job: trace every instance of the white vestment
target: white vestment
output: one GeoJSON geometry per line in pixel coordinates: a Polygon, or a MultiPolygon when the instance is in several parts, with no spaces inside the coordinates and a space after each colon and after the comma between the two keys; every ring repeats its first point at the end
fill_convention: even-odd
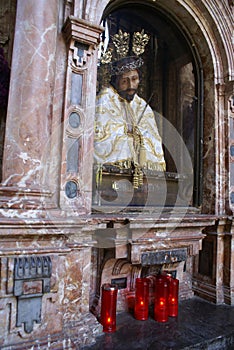
{"type": "Polygon", "coordinates": [[[134,164],[142,169],[146,169],[158,171],[165,171],[166,167],[164,157],[161,138],[159,134],[155,119],[154,113],[150,107],[142,98],[135,94],[133,100],[129,102],[121,97],[113,87],[106,87],[100,91],[97,97],[96,106],[95,133],[94,150],[94,156],[95,164],[101,166],[104,164],[117,165],[124,168],[129,168],[134,164]]]}

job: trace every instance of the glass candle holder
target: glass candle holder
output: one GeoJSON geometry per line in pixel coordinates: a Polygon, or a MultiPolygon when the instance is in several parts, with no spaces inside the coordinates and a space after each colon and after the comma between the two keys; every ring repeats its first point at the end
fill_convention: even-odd
{"type": "Polygon", "coordinates": [[[106,283],[102,285],[102,289],[101,308],[101,323],[103,327],[103,332],[110,333],[115,332],[116,330],[116,315],[117,293],[118,289],[117,285],[113,285],[108,283],[106,283]]]}
{"type": "Polygon", "coordinates": [[[159,276],[156,278],[155,293],[154,314],[154,319],[159,322],[167,322],[168,320],[168,306],[169,286],[169,281],[165,278],[163,276],[159,276]]]}
{"type": "Polygon", "coordinates": [[[179,280],[175,278],[171,278],[169,286],[169,297],[168,301],[169,307],[169,316],[176,317],[178,316],[178,300],[179,284],[179,280]]]}
{"type": "Polygon", "coordinates": [[[136,279],[135,290],[135,299],[134,314],[136,319],[139,320],[146,320],[148,319],[149,311],[149,280],[146,278],[138,278],[136,279]]]}

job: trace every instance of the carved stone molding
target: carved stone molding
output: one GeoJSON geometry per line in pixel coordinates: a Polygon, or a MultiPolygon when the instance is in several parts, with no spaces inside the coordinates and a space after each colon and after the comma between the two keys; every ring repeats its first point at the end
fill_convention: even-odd
{"type": "Polygon", "coordinates": [[[98,43],[100,34],[102,31],[102,27],[96,26],[84,20],[77,18],[73,16],[69,16],[65,22],[63,29],[64,36],[69,48],[72,52],[72,59],[71,65],[75,68],[81,68],[85,66],[88,60],[88,56],[90,56],[98,43]]]}
{"type": "Polygon", "coordinates": [[[8,208],[14,209],[18,208],[23,209],[41,209],[46,207],[47,209],[53,205],[49,203],[50,198],[52,197],[52,193],[48,190],[44,190],[39,188],[35,189],[25,188],[21,188],[14,186],[0,186],[0,208],[8,208]]]}
{"type": "Polygon", "coordinates": [[[80,19],[77,18],[73,16],[69,16],[66,20],[63,27],[63,32],[67,43],[71,43],[71,41],[76,41],[87,45],[92,46],[96,45],[99,41],[99,36],[103,29],[101,26],[94,25],[84,20],[80,19]]]}

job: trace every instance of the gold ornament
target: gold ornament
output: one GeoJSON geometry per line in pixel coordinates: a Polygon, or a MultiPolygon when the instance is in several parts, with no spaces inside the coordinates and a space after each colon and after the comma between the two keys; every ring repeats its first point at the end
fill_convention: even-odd
{"type": "Polygon", "coordinates": [[[129,43],[130,37],[129,33],[124,32],[120,29],[118,33],[112,36],[112,41],[116,49],[117,57],[117,59],[120,59],[125,57],[128,55],[129,47],[129,43]]]}
{"type": "Polygon", "coordinates": [[[138,56],[144,53],[145,47],[147,44],[149,40],[149,36],[145,33],[144,34],[144,29],[140,32],[135,32],[133,35],[133,40],[132,51],[138,56]]]}
{"type": "Polygon", "coordinates": [[[110,47],[106,52],[104,49],[104,43],[102,42],[101,41],[99,45],[100,57],[100,63],[103,64],[109,64],[111,62],[112,58],[112,51],[113,51],[110,47]]]}
{"type": "MultiPolygon", "coordinates": [[[[120,29],[117,34],[111,36],[113,48],[109,47],[108,49],[104,47],[104,43],[100,41],[99,48],[99,61],[101,65],[113,63],[118,61],[131,55],[131,51],[138,60],[131,64],[134,65],[134,63],[137,67],[141,66],[143,61],[138,57],[144,53],[145,49],[150,37],[144,32],[144,28],[141,32],[134,32],[132,40],[132,48],[130,48],[130,33],[124,32],[120,29]]],[[[131,68],[135,70],[135,67],[131,68]]]]}

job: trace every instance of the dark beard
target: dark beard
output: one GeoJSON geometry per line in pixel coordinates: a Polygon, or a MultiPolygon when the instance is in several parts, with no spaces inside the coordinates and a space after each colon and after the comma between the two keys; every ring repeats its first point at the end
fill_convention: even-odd
{"type": "MultiPolygon", "coordinates": [[[[118,92],[120,96],[129,102],[131,102],[133,100],[136,93],[136,91],[134,88],[135,93],[134,91],[134,94],[130,94],[132,95],[128,94],[128,91],[130,90],[120,91],[118,92]]],[[[133,90],[132,88],[131,90],[133,90]]]]}

